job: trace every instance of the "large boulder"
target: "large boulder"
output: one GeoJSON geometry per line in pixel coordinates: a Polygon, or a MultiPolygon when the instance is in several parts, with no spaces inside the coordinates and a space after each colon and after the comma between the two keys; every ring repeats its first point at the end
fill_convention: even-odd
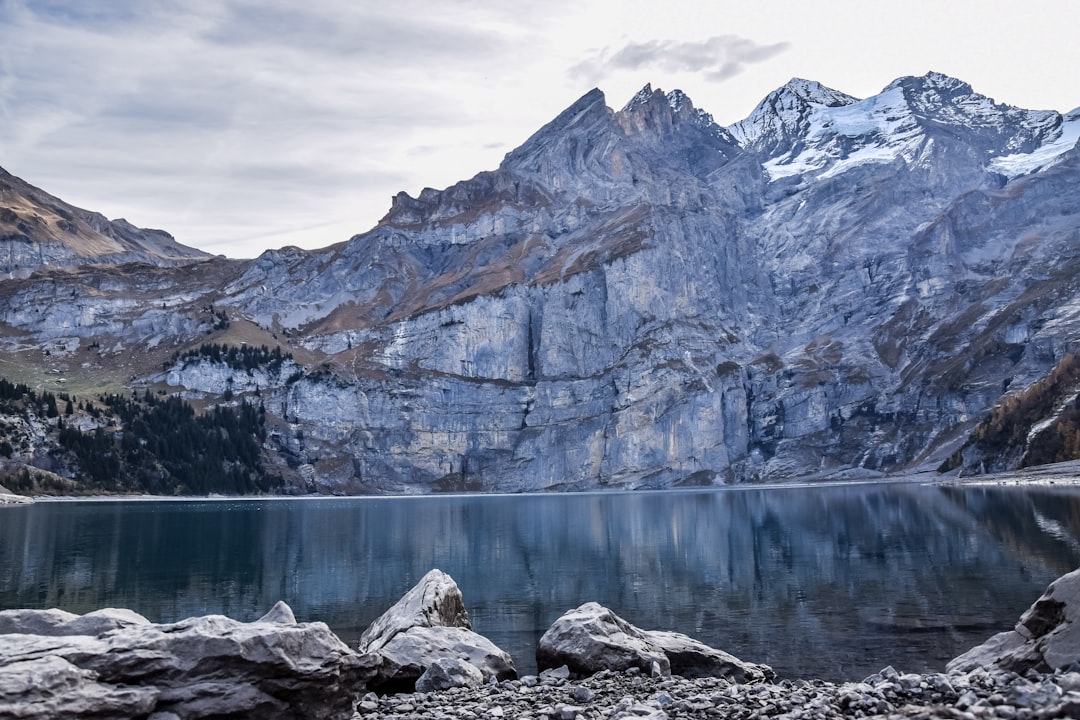
{"type": "Polygon", "coordinates": [[[641,630],[596,602],[589,602],[559,617],[539,641],[536,654],[537,663],[540,670],[566,665],[573,674],[582,678],[604,670],[624,671],[635,667],[649,674],[667,676],[673,673],[689,677],[722,677],[743,683],[771,680],[776,675],[768,666],[749,663],[679,633],[641,630]]]}
{"type": "Polygon", "coordinates": [[[511,657],[484,637],[472,631],[460,590],[450,576],[435,568],[429,572],[394,605],[375,621],[362,635],[359,644],[360,652],[378,655],[379,662],[375,675],[368,682],[369,688],[384,693],[413,691],[419,678],[439,660],[461,660],[475,667],[485,681],[494,678],[501,680],[516,678],[516,670],[511,657]]]}
{"type": "Polygon", "coordinates": [[[351,718],[357,693],[362,691],[375,659],[362,657],[342,642],[322,623],[296,624],[288,607],[281,603],[264,618],[247,624],[221,616],[196,617],[170,624],[153,624],[120,610],[71,618],[52,610],[26,614],[27,626],[13,629],[9,613],[4,634],[0,634],[0,717],[39,718],[117,718],[144,717],[151,712],[179,718],[315,718],[331,720],[351,718]]]}
{"type": "Polygon", "coordinates": [[[1020,618],[1014,629],[1000,633],[949,662],[946,670],[951,673],[964,673],[979,667],[1001,669],[1023,674],[1030,669],[1047,672],[1080,665],[1080,610],[1080,568],[1062,576],[1049,585],[1046,591],[1020,618]]]}

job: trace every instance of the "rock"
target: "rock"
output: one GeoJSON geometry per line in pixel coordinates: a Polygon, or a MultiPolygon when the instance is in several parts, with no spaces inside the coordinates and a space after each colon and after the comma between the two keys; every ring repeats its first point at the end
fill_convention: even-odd
{"type": "Polygon", "coordinates": [[[96,636],[112,630],[128,627],[134,625],[146,625],[150,622],[143,616],[128,609],[104,608],[81,616],[57,609],[39,610],[9,610],[0,612],[0,634],[18,633],[51,636],[96,636]]]}
{"type": "Polygon", "coordinates": [[[368,686],[381,692],[412,692],[419,678],[436,662],[443,659],[464,661],[474,666],[485,681],[492,679],[503,680],[516,678],[516,670],[511,657],[484,637],[472,631],[460,590],[450,576],[434,568],[429,572],[393,606],[369,626],[359,641],[360,652],[378,656],[378,669],[368,686]]]}
{"type": "Polygon", "coordinates": [[[0,635],[14,633],[41,635],[52,635],[65,634],[56,630],[78,618],[76,614],[56,609],[38,610],[18,609],[0,611],[0,635]]]}
{"type": "Polygon", "coordinates": [[[55,610],[24,613],[22,631],[38,628],[46,632],[0,633],[0,708],[15,708],[13,716],[0,711],[0,717],[56,717],[52,702],[36,703],[33,693],[57,699],[63,717],[144,717],[151,712],[159,717],[198,718],[206,717],[351,718],[355,694],[362,689],[376,660],[353,652],[322,623],[288,623],[292,611],[280,604],[269,614],[274,620],[244,623],[221,616],[198,617],[171,624],[153,624],[129,611],[110,610],[72,618],[55,610]],[[102,629],[95,635],[87,634],[94,628],[102,629]]]}
{"type": "Polygon", "coordinates": [[[598,671],[608,669],[620,671],[635,668],[648,672],[654,662],[659,664],[664,675],[670,674],[670,663],[662,649],[648,641],[644,632],[595,602],[589,602],[559,617],[542,637],[536,651],[537,666],[542,670],[566,665],[572,673],[578,676],[589,676],[598,671]]]}
{"type": "Polygon", "coordinates": [[[441,658],[430,665],[415,683],[416,692],[430,692],[448,689],[454,687],[475,687],[484,683],[484,676],[476,666],[463,660],[447,658],[441,658]]]}
{"type": "Polygon", "coordinates": [[[396,603],[368,627],[360,638],[359,645],[362,652],[376,652],[385,645],[397,634],[415,627],[457,627],[472,629],[460,590],[450,576],[438,569],[432,569],[396,603]]]}
{"type": "Polygon", "coordinates": [[[1013,630],[1000,633],[949,662],[946,670],[951,674],[965,673],[977,668],[1000,669],[1022,674],[1032,669],[1043,672],[1065,669],[1080,661],[1080,585],[1080,570],[1075,570],[1055,580],[1044,593],[1022,616],[1013,630]]]}
{"type": "Polygon", "coordinates": [[[713,648],[683,634],[673,632],[651,631],[646,634],[652,642],[660,646],[669,660],[671,673],[685,677],[722,677],[737,683],[748,683],[774,680],[775,673],[770,666],[744,662],[729,653],[713,648]]]}
{"type": "Polygon", "coordinates": [[[260,618],[257,622],[262,623],[276,623],[290,625],[295,625],[297,621],[290,607],[283,601],[279,600],[271,609],[270,611],[260,618]]]}
{"type": "Polygon", "coordinates": [[[61,717],[67,718],[112,717],[120,718],[144,716],[154,708],[159,694],[155,687],[134,687],[98,682],[96,673],[81,669],[62,657],[48,656],[34,659],[0,664],[0,718],[19,718],[29,720],[50,720],[61,717]]]}
{"type": "Polygon", "coordinates": [[[775,675],[769,666],[746,663],[727,653],[710,647],[679,633],[640,630],[598,603],[590,602],[568,612],[554,622],[541,639],[537,649],[537,662],[540,669],[566,665],[577,677],[588,676],[603,670],[637,670],[654,677],[675,674],[690,677],[724,677],[739,682],[757,682],[771,680],[775,675]]]}

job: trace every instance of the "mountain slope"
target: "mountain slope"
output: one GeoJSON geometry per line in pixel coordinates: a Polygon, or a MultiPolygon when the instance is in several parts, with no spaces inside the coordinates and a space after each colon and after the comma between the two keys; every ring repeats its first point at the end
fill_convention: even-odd
{"type": "Polygon", "coordinates": [[[767,97],[746,120],[723,129],[681,93],[644,88],[621,110],[611,110],[599,90],[589,92],[509,155],[499,167],[440,191],[400,194],[376,229],[321,251],[275,250],[247,263],[209,263],[212,273],[165,270],[101,283],[101,271],[49,276],[55,287],[7,282],[0,347],[26,364],[25,348],[46,341],[84,349],[99,335],[109,347],[183,350],[203,341],[262,343],[293,353],[296,364],[272,373],[164,360],[164,370],[132,369],[138,381],[210,403],[256,394],[269,413],[267,443],[294,486],[356,492],[402,492],[663,487],[816,476],[845,477],[936,467],[960,448],[976,423],[1005,393],[1020,391],[1051,371],[1080,338],[1080,210],[1076,113],[1035,112],[994,103],[958,80],[934,73],[895,81],[863,101],[805,80],[794,80],[767,97]],[[82,309],[60,332],[48,318],[71,317],[72,293],[82,309]],[[134,291],[154,304],[123,304],[134,291]],[[147,328],[139,345],[125,326],[147,328]]]}
{"type": "Polygon", "coordinates": [[[119,264],[133,262],[144,262],[156,265],[177,265],[208,259],[208,254],[179,244],[165,231],[139,229],[124,220],[109,221],[102,215],[74,207],[14,176],[0,168],[0,272],[9,277],[25,277],[39,267],[68,267],[90,263],[119,264]]]}

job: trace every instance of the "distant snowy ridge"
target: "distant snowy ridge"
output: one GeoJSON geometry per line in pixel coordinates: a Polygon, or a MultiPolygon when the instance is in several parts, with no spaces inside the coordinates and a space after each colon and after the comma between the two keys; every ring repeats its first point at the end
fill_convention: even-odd
{"type": "Polygon", "coordinates": [[[923,77],[905,77],[892,82],[880,93],[862,101],[816,83],[796,78],[766,97],[748,118],[732,125],[728,131],[744,149],[758,152],[771,181],[808,174],[824,180],[866,163],[889,163],[901,158],[907,165],[931,162],[934,135],[943,128],[960,127],[971,130],[972,142],[980,145],[979,150],[989,161],[986,169],[1013,177],[1047,166],[1075,145],[1080,135],[1080,111],[1064,117],[1053,111],[1029,111],[1002,104],[973,91],[969,84],[932,71],[923,77]]]}

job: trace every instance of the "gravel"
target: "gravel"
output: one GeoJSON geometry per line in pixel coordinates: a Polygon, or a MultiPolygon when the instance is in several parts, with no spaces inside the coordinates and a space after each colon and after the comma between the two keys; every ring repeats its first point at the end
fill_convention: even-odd
{"type": "Polygon", "coordinates": [[[361,699],[354,720],[382,719],[415,720],[478,720],[491,717],[524,720],[677,719],[682,718],[740,720],[763,718],[822,720],[833,718],[873,718],[1045,720],[1080,716],[1080,672],[1061,670],[1049,675],[1029,671],[1024,677],[1012,672],[978,669],[962,674],[905,674],[888,667],[860,682],[831,683],[819,680],[785,680],[774,683],[734,684],[719,678],[650,677],[635,669],[622,673],[603,671],[585,679],[571,679],[565,669],[469,688],[455,688],[435,692],[378,696],[371,692],[361,699]]]}

